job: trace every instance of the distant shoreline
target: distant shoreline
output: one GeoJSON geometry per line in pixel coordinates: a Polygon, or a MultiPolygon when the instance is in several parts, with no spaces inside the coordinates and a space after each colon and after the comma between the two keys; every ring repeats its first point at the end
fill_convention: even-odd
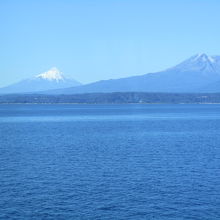
{"type": "Polygon", "coordinates": [[[199,105],[216,105],[220,104],[220,103],[0,103],[0,105],[123,105],[135,105],[133,104],[140,105],[170,105],[168,104],[177,105],[192,105],[190,104],[199,105]]]}
{"type": "Polygon", "coordinates": [[[135,92],[116,92],[112,93],[89,93],[81,94],[59,95],[54,95],[32,94],[22,94],[0,95],[0,104],[75,104],[73,105],[82,104],[146,104],[206,104],[220,104],[220,93],[157,93],[135,92]]]}

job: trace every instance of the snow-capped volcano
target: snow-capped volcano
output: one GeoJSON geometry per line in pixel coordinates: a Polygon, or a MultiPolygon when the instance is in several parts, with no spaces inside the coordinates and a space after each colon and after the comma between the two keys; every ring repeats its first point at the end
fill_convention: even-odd
{"type": "Polygon", "coordinates": [[[43,73],[39,74],[36,75],[31,78],[24,80],[9,86],[0,89],[0,93],[29,93],[45,91],[53,89],[61,89],[65,88],[78,86],[82,84],[71,78],[65,77],[64,74],[55,67],[54,67],[49,70],[43,73]]]}
{"type": "Polygon", "coordinates": [[[198,71],[208,74],[206,73],[211,73],[211,72],[220,74],[220,63],[219,56],[209,56],[203,53],[195,55],[181,63],[174,67],[170,69],[170,70],[174,69],[183,72],[194,71],[198,71]]]}
{"type": "Polygon", "coordinates": [[[65,78],[62,72],[60,71],[55,67],[52,68],[46,72],[40,74],[35,76],[37,78],[45,79],[48,80],[52,81],[53,80],[59,81],[61,80],[65,80],[65,78]]]}

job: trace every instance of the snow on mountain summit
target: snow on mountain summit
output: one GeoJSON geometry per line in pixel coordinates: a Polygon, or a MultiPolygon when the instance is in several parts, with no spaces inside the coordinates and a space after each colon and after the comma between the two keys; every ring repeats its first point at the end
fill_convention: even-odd
{"type": "Polygon", "coordinates": [[[197,54],[184,61],[176,66],[171,68],[170,69],[182,72],[200,72],[206,75],[215,74],[220,74],[220,66],[219,57],[217,56],[208,56],[208,55],[204,53],[199,53],[201,54],[197,54]]]}
{"type": "Polygon", "coordinates": [[[194,61],[201,60],[199,61],[208,62],[214,63],[215,61],[215,59],[211,56],[209,56],[204,53],[199,53],[201,54],[196,54],[198,55],[194,56],[194,61]]]}
{"type": "Polygon", "coordinates": [[[40,78],[48,80],[55,80],[57,81],[64,80],[64,77],[62,72],[60,71],[55,67],[52,68],[46,72],[40,74],[36,76],[36,78],[40,78]]]}

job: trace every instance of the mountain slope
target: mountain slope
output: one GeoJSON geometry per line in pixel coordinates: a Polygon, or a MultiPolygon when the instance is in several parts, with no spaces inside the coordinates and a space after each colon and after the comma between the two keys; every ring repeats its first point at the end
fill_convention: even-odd
{"type": "MultiPolygon", "coordinates": [[[[198,54],[188,59],[174,67],[167,69],[167,70],[155,73],[151,73],[139,76],[110,80],[105,80],[73,88],[61,89],[59,90],[47,91],[47,94],[62,94],[85,93],[110,92],[130,92],[128,91],[137,92],[202,92],[202,88],[204,88],[208,85],[210,85],[220,80],[220,56],[208,56],[205,54],[198,54]]],[[[220,92],[220,87],[218,91],[220,92]]]]}
{"type": "Polygon", "coordinates": [[[53,68],[48,71],[41,74],[35,76],[29,79],[24,80],[6,87],[2,88],[0,88],[0,92],[1,94],[16,93],[31,93],[43,91],[48,90],[59,89],[77,86],[81,85],[80,83],[72,79],[68,78],[65,77],[62,72],[60,72],[57,68],[53,68]]]}

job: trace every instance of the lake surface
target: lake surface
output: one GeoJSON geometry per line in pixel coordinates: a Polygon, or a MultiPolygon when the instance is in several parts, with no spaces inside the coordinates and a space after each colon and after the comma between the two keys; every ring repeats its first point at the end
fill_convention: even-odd
{"type": "Polygon", "coordinates": [[[0,219],[81,219],[111,219],[184,220],[220,220],[220,105],[132,105],[0,105],[0,219]]]}

